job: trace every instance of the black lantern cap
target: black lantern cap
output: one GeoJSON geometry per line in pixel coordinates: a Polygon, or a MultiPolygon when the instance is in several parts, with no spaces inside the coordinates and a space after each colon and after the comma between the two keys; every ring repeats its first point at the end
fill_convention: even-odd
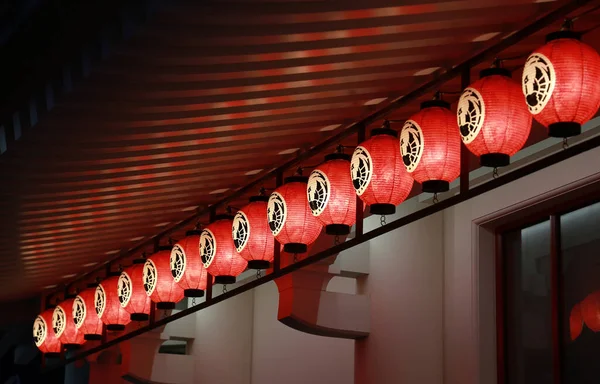
{"type": "Polygon", "coordinates": [[[449,190],[449,182],[444,180],[427,180],[422,183],[422,191],[426,193],[438,193],[445,192],[449,190]]]}
{"type": "Polygon", "coordinates": [[[106,326],[106,330],[109,331],[115,332],[120,331],[124,331],[125,329],[125,325],[119,324],[110,324],[106,326]]]}
{"type": "Polygon", "coordinates": [[[563,39],[570,39],[581,40],[582,33],[573,31],[566,29],[568,30],[563,30],[550,33],[546,36],[546,43],[550,42],[554,40],[563,39]]]}
{"type": "Polygon", "coordinates": [[[269,269],[271,265],[270,261],[264,260],[251,260],[249,261],[248,262],[248,269],[258,270],[262,270],[269,269]]]}
{"type": "Polygon", "coordinates": [[[164,251],[171,251],[173,247],[173,245],[160,245],[157,252],[164,251]]]}
{"type": "Polygon", "coordinates": [[[285,178],[284,183],[285,184],[293,182],[308,183],[308,178],[307,176],[303,176],[295,175],[297,176],[293,176],[287,177],[285,178]]]}
{"type": "Polygon", "coordinates": [[[382,204],[373,204],[369,206],[370,212],[371,213],[377,215],[390,215],[395,214],[396,210],[396,207],[392,204],[384,203],[380,203],[382,204]]]}
{"type": "Polygon", "coordinates": [[[574,122],[559,122],[548,125],[548,135],[551,137],[562,138],[566,138],[576,136],[581,134],[581,124],[574,122]]]}
{"type": "Polygon", "coordinates": [[[184,292],[184,296],[187,298],[191,297],[194,298],[199,298],[204,296],[205,294],[204,290],[198,289],[185,289],[184,292]]]}
{"type": "Polygon", "coordinates": [[[186,237],[189,236],[201,235],[201,232],[203,231],[196,229],[192,230],[187,231],[185,235],[186,237]]]}
{"type": "Polygon", "coordinates": [[[327,235],[331,235],[338,236],[348,235],[350,232],[350,226],[343,224],[329,224],[325,226],[325,231],[327,235]]]}
{"type": "Polygon", "coordinates": [[[121,275],[121,272],[119,271],[111,271],[107,273],[107,277],[117,277],[121,275]]]}
{"type": "Polygon", "coordinates": [[[149,319],[149,315],[144,313],[134,313],[130,314],[130,320],[133,321],[141,322],[142,321],[148,321],[149,319]]]}
{"type": "Polygon", "coordinates": [[[147,259],[141,258],[136,258],[138,259],[134,259],[133,262],[134,265],[139,264],[146,264],[144,263],[148,260],[147,259]]]}
{"type": "Polygon", "coordinates": [[[305,253],[309,250],[308,249],[307,245],[302,243],[287,243],[286,245],[285,243],[283,250],[287,253],[296,254],[305,253]]]}
{"type": "Polygon", "coordinates": [[[102,340],[102,335],[98,334],[84,334],[84,340],[89,341],[98,341],[102,340]]]}
{"type": "Polygon", "coordinates": [[[386,126],[378,128],[374,128],[371,132],[371,137],[377,136],[380,135],[389,135],[397,138],[398,136],[398,132],[386,126]]]}
{"type": "Polygon", "coordinates": [[[87,288],[94,288],[98,287],[99,283],[95,282],[93,283],[91,283],[87,284],[87,288]]]}
{"type": "Polygon", "coordinates": [[[215,216],[213,222],[221,220],[233,220],[234,218],[232,215],[228,214],[220,214],[215,216]]]}
{"type": "Polygon", "coordinates": [[[494,75],[498,75],[510,78],[512,78],[512,74],[509,70],[505,68],[495,67],[490,67],[492,68],[487,68],[480,71],[479,75],[480,79],[494,75]]]}
{"type": "Polygon", "coordinates": [[[448,109],[450,109],[450,103],[447,102],[443,100],[428,100],[421,103],[420,108],[421,110],[426,108],[437,107],[448,109]]]}
{"type": "Polygon", "coordinates": [[[249,202],[268,202],[269,198],[269,196],[261,195],[255,195],[257,196],[252,196],[249,198],[249,202]]]}
{"type": "Polygon", "coordinates": [[[175,308],[176,307],[176,303],[172,302],[159,302],[156,304],[156,308],[160,310],[171,310],[175,308]]]}
{"type": "Polygon", "coordinates": [[[215,276],[214,281],[215,284],[234,284],[236,281],[236,277],[234,276],[223,275],[219,276],[215,276]]]}
{"type": "Polygon", "coordinates": [[[498,153],[487,153],[489,154],[484,154],[480,156],[480,162],[481,166],[495,168],[504,166],[508,166],[510,163],[510,157],[508,154],[498,153]]]}
{"type": "Polygon", "coordinates": [[[349,161],[351,160],[351,156],[349,154],[341,153],[332,153],[325,155],[325,161],[336,160],[340,160],[349,161]]]}

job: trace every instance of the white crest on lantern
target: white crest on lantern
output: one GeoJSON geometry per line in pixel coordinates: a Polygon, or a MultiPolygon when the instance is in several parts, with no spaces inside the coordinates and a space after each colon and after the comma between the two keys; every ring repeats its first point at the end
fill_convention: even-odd
{"type": "Polygon", "coordinates": [[[74,300],[72,310],[73,319],[76,327],[78,329],[80,328],[85,320],[86,314],[86,308],[85,303],[82,297],[78,295],[74,300]]]}
{"type": "Polygon", "coordinates": [[[408,172],[411,173],[416,169],[422,157],[424,148],[424,139],[421,127],[413,120],[407,120],[403,126],[400,136],[400,148],[403,162],[408,172]]]}
{"type": "Polygon", "coordinates": [[[330,195],[330,183],[326,174],[318,169],[316,169],[311,172],[307,186],[307,194],[309,206],[314,216],[318,217],[325,209],[328,203],[330,195]]]}
{"type": "Polygon", "coordinates": [[[277,192],[273,192],[270,196],[268,201],[267,212],[268,223],[271,230],[274,236],[277,236],[283,228],[285,224],[287,216],[287,206],[285,200],[281,194],[277,192]]]}
{"type": "Polygon", "coordinates": [[[143,270],[143,283],[144,289],[147,295],[151,296],[154,291],[156,287],[157,281],[157,269],[155,263],[149,258],[144,265],[143,270]]]}
{"type": "Polygon", "coordinates": [[[217,246],[215,237],[213,233],[210,229],[204,229],[201,234],[200,239],[200,254],[201,260],[205,268],[208,268],[212,263],[216,254],[216,248],[217,246]]]}
{"type": "Polygon", "coordinates": [[[479,134],[483,126],[485,118],[485,105],[484,100],[480,93],[475,89],[469,87],[464,90],[459,99],[457,111],[457,120],[462,140],[466,144],[471,143],[479,134]]]}
{"type": "Polygon", "coordinates": [[[37,316],[34,322],[33,327],[33,336],[35,344],[38,347],[42,345],[47,335],[47,325],[45,321],[42,316],[37,316]]]}
{"type": "Polygon", "coordinates": [[[233,221],[232,228],[232,235],[235,247],[238,253],[242,252],[248,242],[250,235],[250,226],[249,221],[245,213],[241,210],[236,213],[233,221]]]}
{"type": "Polygon", "coordinates": [[[118,297],[121,307],[125,308],[128,304],[131,298],[132,294],[132,282],[130,276],[126,272],[122,272],[118,280],[117,287],[117,291],[118,297]]]}
{"type": "Polygon", "coordinates": [[[556,81],[556,74],[552,63],[545,55],[538,53],[533,53],[528,58],[524,66],[522,78],[522,89],[530,112],[535,115],[540,113],[545,107],[549,101],[553,93],[556,81]]]}
{"type": "Polygon", "coordinates": [[[52,322],[52,327],[55,334],[58,339],[61,336],[65,329],[66,325],[66,315],[64,310],[61,306],[57,306],[53,311],[52,322]]]}
{"type": "Polygon", "coordinates": [[[373,174],[373,165],[372,158],[368,150],[362,146],[358,146],[354,152],[351,161],[351,176],[354,188],[358,196],[361,196],[365,191],[369,185],[373,174]]]}
{"type": "Polygon", "coordinates": [[[102,317],[103,314],[106,306],[106,296],[105,291],[102,285],[100,283],[96,289],[94,299],[95,309],[98,316],[98,317],[102,317]]]}
{"type": "Polygon", "coordinates": [[[170,255],[170,270],[175,282],[179,282],[183,276],[186,268],[186,257],[185,253],[183,249],[180,245],[176,244],[173,248],[170,255]]]}

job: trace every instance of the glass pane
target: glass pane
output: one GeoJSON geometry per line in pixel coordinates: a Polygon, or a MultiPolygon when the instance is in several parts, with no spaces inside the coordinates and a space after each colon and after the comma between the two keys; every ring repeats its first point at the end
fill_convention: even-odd
{"type": "Polygon", "coordinates": [[[553,384],[552,369],[552,357],[550,275],[550,222],[546,221],[524,229],[506,233],[503,237],[503,244],[506,272],[506,340],[507,376],[509,384],[553,384]]]}
{"type": "Polygon", "coordinates": [[[563,382],[577,384],[597,383],[600,377],[600,365],[598,361],[600,345],[600,310],[600,203],[561,216],[561,247],[563,282],[563,344],[562,352],[563,360],[563,382]]]}

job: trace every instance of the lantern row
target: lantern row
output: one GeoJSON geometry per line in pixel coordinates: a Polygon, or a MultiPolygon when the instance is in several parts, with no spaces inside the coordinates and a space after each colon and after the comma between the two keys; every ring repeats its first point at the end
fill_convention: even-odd
{"type": "Polygon", "coordinates": [[[268,269],[274,257],[274,238],[290,253],[305,253],[324,228],[329,235],[347,235],[356,219],[356,195],[369,207],[372,214],[386,215],[395,213],[395,207],[407,198],[416,180],[425,192],[435,193],[447,191],[450,183],[460,175],[460,141],[479,158],[483,166],[496,167],[508,165],[512,155],[522,148],[529,136],[533,117],[547,128],[551,137],[570,137],[580,133],[582,124],[594,116],[600,105],[600,57],[597,52],[580,41],[580,35],[568,29],[549,34],[544,45],[529,56],[524,67],[521,86],[512,80],[510,71],[498,66],[481,71],[480,78],[462,92],[456,113],[451,112],[449,103],[439,99],[423,102],[419,111],[404,123],[400,135],[386,123],[380,128],[373,129],[370,138],[357,146],[352,156],[341,153],[326,154],[324,162],[313,170],[308,178],[300,175],[290,177],[269,196],[254,196],[235,216],[221,215],[201,231],[190,231],[174,246],[162,247],[148,259],[135,260],[132,266],[39,315],[34,322],[34,343],[45,353],[59,353],[62,347],[78,347],[87,340],[101,340],[102,324],[110,331],[123,331],[129,321],[148,321],[152,301],[161,309],[173,309],[182,298],[203,296],[209,274],[214,277],[214,283],[231,284],[246,269],[268,269]]]}

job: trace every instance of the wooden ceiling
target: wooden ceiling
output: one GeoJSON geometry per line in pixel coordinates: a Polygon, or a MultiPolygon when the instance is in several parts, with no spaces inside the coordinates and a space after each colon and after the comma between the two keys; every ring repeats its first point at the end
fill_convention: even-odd
{"type": "MultiPolygon", "coordinates": [[[[26,134],[0,157],[0,301],[37,294],[46,286],[68,282],[190,215],[196,208],[209,205],[294,156],[295,151],[310,148],[366,114],[431,79],[439,69],[450,68],[565,3],[516,0],[405,1],[379,0],[364,1],[242,0],[187,1],[173,0],[161,4],[151,18],[103,61],[92,67],[89,75],[55,101],[54,107],[26,134]]],[[[508,50],[506,65],[515,69],[515,79],[526,54],[543,43],[543,35],[556,25],[508,50]]],[[[416,110],[418,103],[395,112],[394,118],[406,118],[416,110]]],[[[594,28],[594,15],[577,21],[576,28],[594,28]]],[[[453,91],[460,90],[458,81],[444,86],[453,91]]],[[[539,140],[544,132],[537,128],[531,140],[539,140]]]]}

